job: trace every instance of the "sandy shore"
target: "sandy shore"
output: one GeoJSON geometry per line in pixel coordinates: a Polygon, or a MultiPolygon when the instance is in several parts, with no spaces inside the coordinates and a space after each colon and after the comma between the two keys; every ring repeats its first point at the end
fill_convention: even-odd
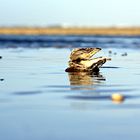
{"type": "Polygon", "coordinates": [[[32,27],[34,28],[30,27],[8,27],[10,28],[4,27],[0,27],[0,34],[20,34],[31,35],[29,34],[36,35],[40,34],[45,35],[45,34],[52,35],[57,34],[57,35],[61,34],[60,35],[78,34],[91,35],[105,35],[103,34],[108,35],[140,35],[140,27],[134,28],[112,28],[114,27],[110,28],[38,28],[32,27]]]}

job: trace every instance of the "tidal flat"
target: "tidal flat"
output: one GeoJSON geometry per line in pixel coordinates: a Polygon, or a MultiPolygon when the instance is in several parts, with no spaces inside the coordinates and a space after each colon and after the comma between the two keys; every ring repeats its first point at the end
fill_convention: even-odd
{"type": "Polygon", "coordinates": [[[140,125],[139,121],[140,113],[140,61],[139,52],[136,50],[127,49],[128,56],[121,56],[126,50],[122,49],[112,49],[112,52],[117,52],[117,55],[108,53],[110,49],[104,49],[99,55],[111,56],[112,61],[105,64],[98,75],[87,75],[83,73],[77,75],[67,73],[64,71],[67,66],[68,59],[70,53],[70,49],[58,49],[54,48],[44,49],[26,49],[20,48],[18,49],[0,49],[0,53],[3,57],[0,61],[1,68],[0,69],[0,78],[3,79],[0,83],[0,123],[1,121],[0,130],[0,139],[7,140],[15,139],[13,140],[25,139],[30,140],[47,139],[51,140],[66,139],[89,139],[87,140],[96,139],[124,139],[131,140],[140,138],[140,125]],[[121,93],[125,98],[123,102],[118,103],[111,101],[111,95],[114,93],[121,93]]]}

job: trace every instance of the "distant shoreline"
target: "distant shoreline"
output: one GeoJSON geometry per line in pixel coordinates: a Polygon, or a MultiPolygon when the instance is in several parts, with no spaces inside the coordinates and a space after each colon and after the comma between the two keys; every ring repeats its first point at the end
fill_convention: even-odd
{"type": "Polygon", "coordinates": [[[140,27],[117,28],[113,27],[107,28],[103,27],[99,28],[67,28],[63,28],[55,27],[51,28],[29,27],[0,27],[0,34],[5,35],[37,35],[72,35],[70,34],[75,35],[129,35],[135,36],[136,35],[140,35],[140,27]]]}

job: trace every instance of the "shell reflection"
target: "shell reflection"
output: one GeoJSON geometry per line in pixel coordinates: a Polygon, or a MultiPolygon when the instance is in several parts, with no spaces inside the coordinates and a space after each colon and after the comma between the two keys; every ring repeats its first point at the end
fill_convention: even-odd
{"type": "Polygon", "coordinates": [[[103,77],[104,76],[99,73],[84,72],[71,72],[73,73],[68,73],[70,84],[71,85],[79,85],[84,86],[85,85],[86,86],[93,85],[101,83],[101,82],[107,80],[103,77]]]}

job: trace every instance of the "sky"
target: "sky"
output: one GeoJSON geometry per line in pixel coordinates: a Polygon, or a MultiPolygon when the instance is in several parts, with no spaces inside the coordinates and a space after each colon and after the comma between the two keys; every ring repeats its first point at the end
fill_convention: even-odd
{"type": "Polygon", "coordinates": [[[140,0],[0,0],[0,26],[44,26],[55,25],[76,26],[140,26],[140,0]]]}

